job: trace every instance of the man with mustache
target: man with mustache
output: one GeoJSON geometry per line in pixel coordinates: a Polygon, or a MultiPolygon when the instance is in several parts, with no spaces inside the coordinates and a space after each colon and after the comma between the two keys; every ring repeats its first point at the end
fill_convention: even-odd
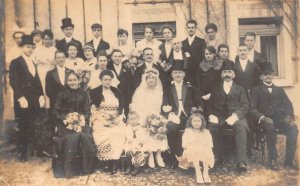
{"type": "Polygon", "coordinates": [[[246,164],[247,158],[247,133],[249,130],[248,124],[245,118],[245,116],[249,109],[249,104],[246,92],[244,88],[233,81],[235,74],[235,69],[234,64],[228,61],[224,61],[221,71],[221,76],[223,81],[212,90],[210,99],[208,105],[207,109],[208,115],[208,128],[211,132],[213,139],[214,149],[214,153],[218,161],[223,158],[224,146],[221,131],[224,128],[229,128],[233,129],[235,135],[237,163],[236,167],[238,172],[246,172],[247,170],[246,164]]]}
{"type": "Polygon", "coordinates": [[[262,83],[260,86],[254,88],[251,94],[250,101],[251,108],[250,111],[250,115],[256,122],[260,126],[266,131],[266,140],[268,149],[269,161],[269,165],[271,169],[276,170],[280,169],[277,163],[276,134],[276,128],[279,129],[279,133],[286,135],[286,155],[285,166],[293,169],[297,169],[293,162],[295,155],[296,146],[297,142],[298,131],[297,127],[294,122],[294,113],[293,106],[286,94],[283,88],[277,86],[272,83],[272,71],[272,63],[266,62],[260,64],[262,72],[260,76],[262,83]]]}

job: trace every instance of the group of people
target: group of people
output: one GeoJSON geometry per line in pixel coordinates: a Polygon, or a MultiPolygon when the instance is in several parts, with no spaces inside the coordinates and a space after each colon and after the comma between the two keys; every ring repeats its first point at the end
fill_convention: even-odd
{"type": "Polygon", "coordinates": [[[285,166],[295,168],[294,161],[298,131],[293,119],[293,107],[284,90],[272,83],[272,64],[261,54],[254,50],[256,35],[251,32],[246,33],[244,43],[239,45],[235,62],[229,60],[229,47],[216,37],[219,28],[213,23],[209,23],[205,28],[207,35],[205,40],[196,36],[197,24],[195,20],[187,20],[186,27],[188,35],[184,41],[174,37],[174,30],[167,25],[161,29],[164,39],[163,43],[154,37],[155,30],[149,26],[145,26],[144,33],[145,38],[137,42],[135,46],[128,44],[128,32],[122,28],[117,31],[119,44],[111,45],[101,38],[102,24],[95,23],[91,27],[94,38],[84,46],[72,36],[75,27],[70,18],[63,18],[61,29],[66,37],[53,45],[53,34],[51,30],[35,31],[30,35],[22,33],[18,42],[22,54],[11,62],[9,71],[10,83],[14,93],[14,102],[15,116],[19,126],[18,139],[18,147],[21,161],[27,161],[28,149],[32,140],[31,132],[37,124],[36,120],[43,112],[47,111],[47,123],[50,135],[51,147],[33,148],[39,155],[48,150],[47,154],[53,156],[53,168],[59,170],[67,177],[82,174],[90,174],[95,168],[96,160],[103,169],[114,174],[119,169],[126,174],[137,175],[147,164],[151,169],[158,165],[163,168],[167,164],[173,168],[179,167],[185,169],[194,166],[198,183],[210,183],[209,169],[224,164],[224,137],[221,130],[229,128],[233,130],[236,146],[236,164],[238,172],[247,172],[248,151],[255,145],[259,147],[259,140],[254,137],[257,130],[261,128],[265,130],[270,169],[278,170],[276,143],[277,132],[287,135],[285,166]]]}

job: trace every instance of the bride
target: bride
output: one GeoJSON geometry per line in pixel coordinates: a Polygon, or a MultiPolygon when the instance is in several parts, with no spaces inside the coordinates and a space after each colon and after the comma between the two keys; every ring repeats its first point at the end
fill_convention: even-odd
{"type": "Polygon", "coordinates": [[[142,77],[142,81],[140,85],[136,90],[133,96],[131,105],[130,106],[130,110],[136,111],[138,114],[142,123],[146,123],[145,122],[146,117],[150,114],[159,114],[161,111],[161,107],[163,99],[163,90],[161,81],[159,78],[159,71],[153,68],[151,69],[147,69],[143,75],[142,77]]]}

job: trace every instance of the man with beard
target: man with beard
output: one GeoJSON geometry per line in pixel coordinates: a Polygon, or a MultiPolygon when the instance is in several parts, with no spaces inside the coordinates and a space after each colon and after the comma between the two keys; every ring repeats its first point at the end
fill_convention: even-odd
{"type": "Polygon", "coordinates": [[[235,83],[233,80],[235,76],[235,71],[234,64],[233,64],[225,60],[222,69],[221,76],[223,81],[212,90],[210,99],[208,105],[207,109],[208,115],[208,128],[211,132],[213,139],[214,149],[214,153],[219,162],[222,159],[224,151],[223,147],[224,147],[221,130],[225,128],[229,128],[233,129],[235,138],[236,146],[237,163],[236,167],[238,172],[246,172],[247,170],[246,164],[247,158],[247,133],[249,129],[245,116],[249,108],[249,104],[248,100],[247,95],[243,87],[235,83]]]}

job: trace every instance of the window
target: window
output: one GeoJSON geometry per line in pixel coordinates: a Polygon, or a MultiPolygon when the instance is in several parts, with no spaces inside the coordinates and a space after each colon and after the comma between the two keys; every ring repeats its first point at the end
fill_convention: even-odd
{"type": "Polygon", "coordinates": [[[283,76],[282,71],[280,68],[281,61],[280,60],[281,53],[280,52],[280,38],[279,40],[280,32],[280,26],[282,21],[282,17],[273,17],[269,18],[247,18],[239,19],[239,27],[240,43],[244,43],[244,35],[248,32],[252,32],[256,33],[256,44],[255,49],[263,54],[272,64],[275,76],[283,76]]]}
{"type": "Polygon", "coordinates": [[[146,26],[150,26],[150,27],[154,28],[155,32],[154,34],[154,38],[156,38],[160,40],[163,40],[162,28],[165,26],[168,26],[172,28],[174,33],[173,33],[175,38],[176,34],[176,23],[175,21],[173,22],[163,22],[145,23],[133,23],[132,27],[133,33],[133,38],[135,41],[136,42],[144,38],[144,31],[146,26]]]}

